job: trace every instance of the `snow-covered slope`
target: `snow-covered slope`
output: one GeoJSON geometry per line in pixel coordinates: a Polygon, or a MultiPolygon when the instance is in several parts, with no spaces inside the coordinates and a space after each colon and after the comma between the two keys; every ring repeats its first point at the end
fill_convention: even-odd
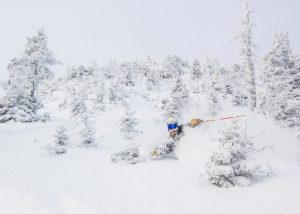
{"type": "MultiPolygon", "coordinates": [[[[120,120],[125,110],[118,107],[110,108],[106,112],[93,117],[97,125],[97,147],[80,146],[78,132],[76,126],[66,111],[59,111],[57,107],[62,100],[58,99],[49,99],[45,106],[51,112],[52,120],[46,123],[12,123],[0,124],[0,213],[45,214],[49,213],[70,214],[87,214],[100,213],[111,214],[120,213],[124,214],[141,213],[162,214],[170,213],[175,214],[187,213],[191,214],[206,213],[284,213],[295,214],[300,212],[300,205],[296,196],[300,189],[299,146],[293,133],[278,127],[261,115],[228,106],[219,116],[228,116],[245,113],[247,117],[239,119],[246,123],[249,134],[257,145],[273,147],[255,155],[256,160],[270,164],[274,172],[270,177],[256,177],[254,184],[250,187],[218,188],[210,184],[207,180],[204,167],[216,143],[211,139],[217,136],[218,130],[227,125],[228,121],[205,123],[198,127],[185,129],[185,135],[180,142],[176,150],[177,160],[165,160],[155,161],[150,159],[149,153],[154,146],[163,142],[168,135],[164,122],[160,120],[161,114],[148,98],[156,99],[155,93],[146,98],[138,94],[128,100],[129,105],[137,112],[136,116],[140,122],[138,129],[143,132],[134,141],[147,161],[133,165],[122,163],[116,164],[110,163],[110,155],[127,147],[120,132],[120,120]],[[47,150],[47,145],[53,141],[53,134],[59,125],[63,125],[69,130],[70,140],[66,153],[62,155],[52,155],[47,150]]],[[[185,115],[186,120],[196,116],[207,120],[205,109],[200,106],[201,98],[197,96],[198,101],[185,115]]]]}

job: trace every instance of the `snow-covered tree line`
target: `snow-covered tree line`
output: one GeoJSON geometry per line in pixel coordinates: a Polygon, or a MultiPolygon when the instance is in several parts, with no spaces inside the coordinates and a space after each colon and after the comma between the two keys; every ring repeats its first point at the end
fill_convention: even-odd
{"type": "MultiPolygon", "coordinates": [[[[150,57],[144,60],[138,60],[131,62],[121,62],[111,61],[107,66],[101,66],[96,63],[92,63],[87,66],[72,66],[68,68],[66,76],[63,81],[66,97],[61,107],[70,108],[73,116],[89,111],[94,114],[105,111],[105,109],[115,105],[126,105],[126,99],[136,93],[145,93],[145,96],[154,90],[164,92],[165,95],[160,97],[161,107],[166,116],[182,117],[182,112],[189,108],[189,101],[195,94],[199,93],[207,97],[208,115],[216,115],[221,111],[223,101],[228,99],[233,105],[243,107],[262,112],[289,127],[300,127],[299,116],[300,101],[299,94],[299,71],[300,63],[299,59],[292,51],[287,33],[279,32],[274,35],[271,49],[262,57],[257,56],[254,42],[252,17],[253,11],[246,2],[238,38],[240,50],[240,61],[232,65],[227,66],[221,65],[217,59],[208,59],[202,60],[196,59],[192,62],[188,62],[177,55],[169,56],[159,62],[154,60],[150,57]],[[137,92],[142,84],[145,92],[137,92]]],[[[47,47],[47,37],[42,29],[37,34],[27,40],[24,52],[18,57],[12,59],[8,66],[9,78],[6,96],[0,101],[0,122],[15,121],[26,122],[39,121],[42,117],[37,113],[42,106],[39,95],[41,86],[54,76],[49,67],[58,62],[47,47]]]]}

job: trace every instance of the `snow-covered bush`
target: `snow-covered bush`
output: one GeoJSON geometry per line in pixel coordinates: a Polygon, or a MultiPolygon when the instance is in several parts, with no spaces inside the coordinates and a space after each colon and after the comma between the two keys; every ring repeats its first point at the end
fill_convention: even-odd
{"type": "Polygon", "coordinates": [[[243,131],[241,127],[237,122],[233,122],[231,126],[221,132],[221,136],[217,139],[219,146],[218,150],[214,151],[210,157],[210,161],[206,164],[206,171],[209,177],[209,181],[213,184],[219,187],[238,186],[251,185],[251,179],[257,172],[264,173],[268,173],[271,171],[263,171],[263,164],[257,164],[248,158],[260,150],[255,147],[254,143],[247,136],[243,131]]]}
{"type": "Polygon", "coordinates": [[[69,141],[69,138],[67,134],[66,133],[67,130],[63,127],[61,127],[63,126],[59,127],[54,135],[55,140],[54,141],[54,149],[55,153],[60,154],[65,153],[66,151],[66,147],[69,141]]]}
{"type": "Polygon", "coordinates": [[[111,161],[114,163],[125,162],[131,164],[136,164],[140,162],[144,162],[146,160],[142,157],[140,157],[140,154],[138,149],[134,147],[133,148],[129,148],[125,150],[118,152],[112,154],[111,157],[111,161]]]}
{"type": "Polygon", "coordinates": [[[41,105],[39,102],[29,96],[15,95],[11,95],[4,97],[4,98],[0,103],[0,123],[4,123],[9,121],[12,120],[16,122],[35,122],[40,120],[41,116],[37,114],[37,110],[40,109],[41,105]]]}

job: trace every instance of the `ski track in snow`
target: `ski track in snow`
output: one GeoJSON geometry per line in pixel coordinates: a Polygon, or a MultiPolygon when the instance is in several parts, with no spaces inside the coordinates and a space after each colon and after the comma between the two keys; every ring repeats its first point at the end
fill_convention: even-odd
{"type": "MultiPolygon", "coordinates": [[[[11,214],[46,214],[50,213],[73,214],[83,214],[147,213],[151,214],[170,213],[175,214],[187,213],[191,214],[206,213],[281,213],[298,214],[300,210],[300,204],[295,196],[300,190],[299,146],[291,133],[286,130],[278,128],[260,115],[247,112],[247,118],[241,119],[248,122],[247,129],[253,136],[257,135],[254,139],[256,145],[272,145],[273,149],[266,150],[256,155],[257,159],[271,164],[275,174],[268,177],[258,178],[251,187],[218,188],[210,184],[206,179],[204,167],[212,150],[217,144],[211,139],[217,135],[219,129],[226,125],[227,121],[203,124],[197,128],[185,128],[185,135],[177,146],[176,153],[180,160],[168,160],[154,161],[150,159],[149,154],[152,147],[163,142],[168,137],[164,122],[155,120],[160,116],[156,108],[142,97],[137,96],[128,101],[136,112],[140,122],[138,129],[144,131],[136,140],[142,155],[146,157],[146,162],[133,165],[124,163],[116,164],[110,163],[110,154],[125,149],[126,145],[119,130],[119,120],[123,112],[122,108],[110,109],[103,115],[96,117],[98,142],[97,147],[80,147],[76,127],[65,112],[52,112],[52,121],[45,123],[22,124],[18,123],[0,124],[0,213],[11,214]],[[47,152],[46,145],[52,141],[55,130],[62,123],[69,131],[71,141],[67,148],[67,153],[62,155],[52,155],[47,152]]],[[[186,113],[185,118],[191,118],[196,115],[205,117],[203,110],[198,106],[191,106],[195,111],[186,113]]],[[[240,110],[229,108],[221,115],[234,115],[240,110]]],[[[53,103],[48,105],[48,109],[56,109],[53,103]]]]}

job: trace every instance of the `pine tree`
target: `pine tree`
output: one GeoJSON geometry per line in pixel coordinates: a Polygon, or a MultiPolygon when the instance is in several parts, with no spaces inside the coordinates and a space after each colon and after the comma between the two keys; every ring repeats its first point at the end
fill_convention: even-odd
{"type": "Polygon", "coordinates": [[[76,91],[76,89],[74,88],[72,89],[73,93],[71,94],[70,101],[70,109],[71,113],[74,118],[79,117],[79,118],[86,113],[87,113],[86,98],[86,96],[82,88],[76,91]]]}
{"type": "Polygon", "coordinates": [[[168,117],[174,117],[179,119],[182,118],[183,115],[182,115],[185,110],[187,110],[184,108],[188,105],[189,101],[189,92],[184,83],[183,82],[182,78],[178,76],[176,82],[174,82],[174,84],[171,90],[170,98],[170,102],[167,103],[167,111],[168,117]]]}
{"type": "Polygon", "coordinates": [[[192,77],[191,75],[192,80],[200,80],[203,74],[202,73],[201,69],[201,65],[200,61],[196,59],[196,61],[195,59],[192,67],[192,77]]]}
{"type": "Polygon", "coordinates": [[[102,78],[99,78],[99,79],[96,85],[97,86],[96,91],[96,98],[94,102],[94,108],[99,110],[101,111],[105,111],[105,105],[104,100],[106,92],[104,82],[102,78]]]}
{"type": "Polygon", "coordinates": [[[203,81],[204,81],[203,76],[204,76],[202,72],[201,65],[200,61],[196,59],[193,64],[192,68],[191,69],[191,84],[192,92],[195,93],[200,93],[202,89],[203,81]]]}
{"type": "Polygon", "coordinates": [[[267,114],[272,116],[275,119],[283,122],[286,126],[291,127],[296,126],[300,127],[300,121],[299,117],[300,111],[300,88],[299,84],[300,74],[300,59],[293,55],[290,46],[290,42],[287,33],[278,32],[273,35],[273,42],[272,49],[264,56],[264,65],[262,75],[263,82],[261,83],[265,86],[264,91],[263,101],[261,104],[261,108],[263,108],[267,114]]]}
{"type": "Polygon", "coordinates": [[[111,80],[110,85],[108,89],[108,97],[110,104],[124,104],[125,101],[124,101],[127,96],[128,98],[128,95],[125,90],[122,84],[117,80],[111,80]]]}
{"type": "Polygon", "coordinates": [[[134,75],[133,71],[133,67],[132,67],[131,63],[122,63],[120,66],[120,67],[119,71],[120,69],[121,74],[120,78],[121,80],[120,82],[126,86],[135,86],[134,75]]]}
{"type": "Polygon", "coordinates": [[[21,56],[12,60],[8,65],[9,77],[9,82],[7,94],[0,106],[0,122],[6,122],[10,120],[25,122],[30,122],[37,121],[41,118],[37,114],[37,110],[42,107],[36,95],[38,87],[44,80],[50,79],[54,75],[48,67],[58,62],[53,57],[51,52],[47,49],[47,38],[43,30],[39,30],[36,36],[27,39],[27,42],[25,50],[21,56]]]}
{"type": "Polygon", "coordinates": [[[80,135],[82,139],[82,143],[85,145],[95,145],[95,135],[96,131],[93,124],[90,120],[90,119],[87,115],[83,115],[81,119],[82,128],[80,132],[80,135]]]}
{"type": "Polygon", "coordinates": [[[249,4],[246,0],[244,12],[244,16],[241,22],[241,30],[239,33],[238,37],[240,45],[241,68],[242,73],[244,78],[239,81],[243,81],[245,82],[241,83],[247,90],[247,95],[249,103],[251,110],[254,110],[256,107],[256,86],[255,71],[254,52],[256,46],[253,41],[253,24],[251,20],[251,15],[253,12],[253,10],[249,8],[249,4]]]}
{"type": "Polygon", "coordinates": [[[67,130],[63,127],[59,127],[54,135],[55,140],[54,141],[55,146],[54,149],[57,154],[61,154],[66,152],[66,145],[68,144],[69,138],[66,133],[67,130]]]}
{"type": "Polygon", "coordinates": [[[208,93],[208,100],[207,98],[208,104],[209,114],[213,116],[217,115],[221,110],[220,100],[219,99],[218,94],[217,94],[215,89],[214,88],[215,86],[213,82],[211,85],[211,89],[208,93]]]}
{"type": "Polygon", "coordinates": [[[57,60],[52,56],[52,52],[48,50],[47,43],[47,37],[43,29],[42,29],[37,32],[37,35],[30,38],[27,38],[27,42],[25,51],[23,57],[28,60],[28,66],[30,66],[30,73],[28,74],[29,82],[30,80],[32,86],[31,91],[31,97],[35,97],[35,93],[37,89],[37,88],[42,81],[53,77],[53,73],[49,68],[50,65],[53,65],[57,63],[57,60]]]}
{"type": "Polygon", "coordinates": [[[203,69],[204,73],[204,80],[202,84],[202,91],[206,93],[208,102],[208,109],[210,114],[212,115],[216,115],[221,109],[220,101],[220,97],[223,96],[223,82],[221,82],[221,68],[218,60],[214,59],[215,60],[207,59],[205,64],[204,65],[203,69]]]}
{"type": "Polygon", "coordinates": [[[160,72],[159,74],[160,69],[159,67],[160,65],[154,61],[149,57],[148,56],[146,63],[144,67],[144,75],[146,78],[146,83],[148,90],[150,90],[154,89],[158,87],[160,82],[160,72]]]}
{"type": "Polygon", "coordinates": [[[173,55],[175,56],[168,56],[163,63],[161,74],[162,79],[167,80],[171,80],[175,79],[175,80],[179,77],[183,75],[188,67],[188,64],[182,60],[179,56],[173,55]]]}
{"type": "Polygon", "coordinates": [[[127,104],[126,106],[126,110],[125,115],[121,120],[121,128],[120,132],[124,134],[124,138],[129,141],[131,141],[141,132],[137,130],[136,127],[138,124],[138,119],[134,116],[135,114],[135,112],[131,111],[130,110],[127,104]]]}
{"type": "Polygon", "coordinates": [[[243,83],[243,73],[239,64],[233,64],[229,69],[229,74],[228,76],[230,83],[232,94],[232,101],[234,105],[239,106],[247,106],[249,102],[249,99],[247,95],[247,91],[245,90],[245,86],[243,83]]]}
{"type": "Polygon", "coordinates": [[[240,125],[237,124],[237,122],[233,122],[231,126],[221,132],[220,138],[216,139],[219,143],[219,147],[218,150],[213,152],[211,156],[209,161],[206,166],[206,170],[209,177],[209,181],[213,184],[220,187],[226,187],[231,185],[235,186],[237,185],[239,186],[250,185],[251,181],[250,178],[254,176],[258,171],[266,173],[270,173],[270,168],[263,169],[263,165],[258,164],[251,162],[248,158],[257,152],[258,150],[253,143],[242,130],[240,125]]]}

